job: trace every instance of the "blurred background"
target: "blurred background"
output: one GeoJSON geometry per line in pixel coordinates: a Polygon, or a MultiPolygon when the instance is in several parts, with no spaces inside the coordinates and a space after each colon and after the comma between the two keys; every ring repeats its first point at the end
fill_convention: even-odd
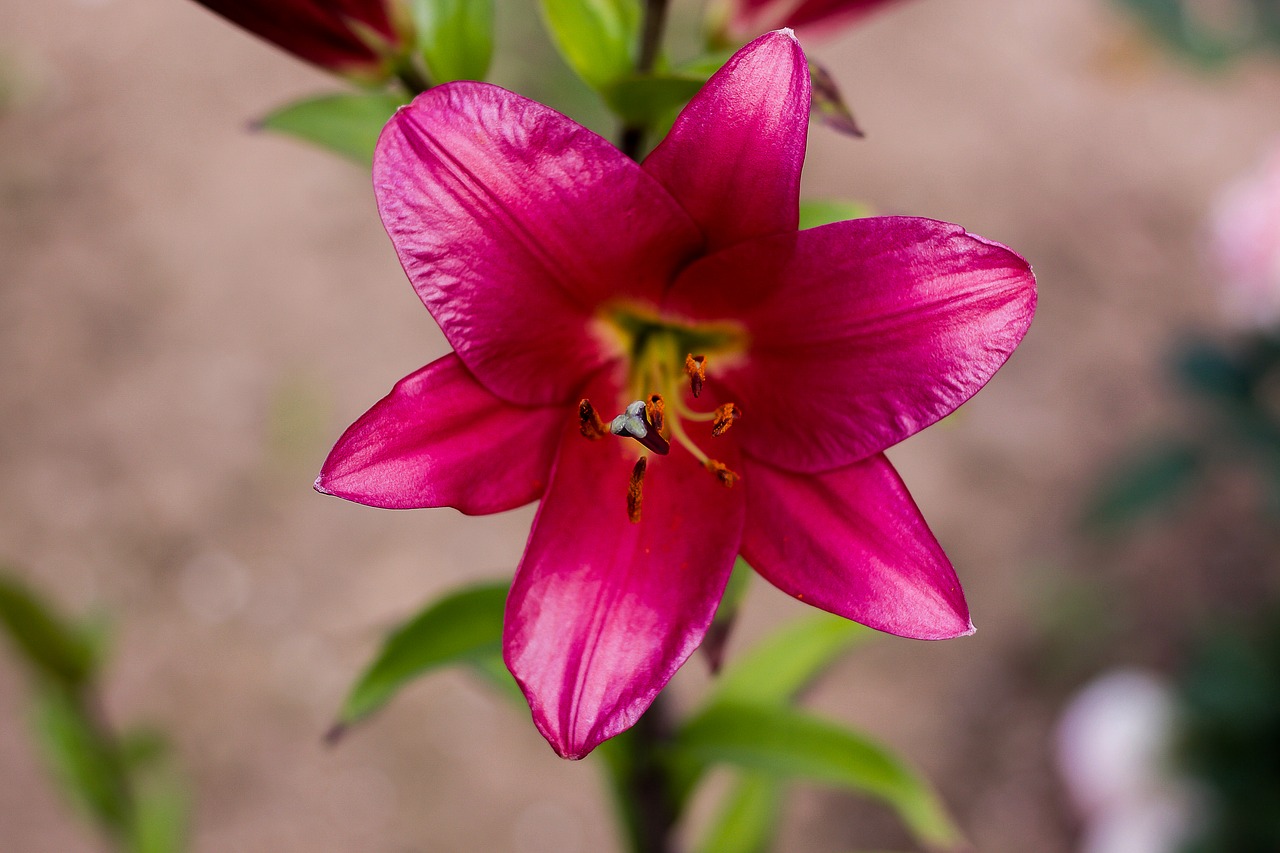
{"type": "MultiPolygon", "coordinates": [[[[598,766],[558,760],[526,719],[459,672],[430,676],[333,749],[321,743],[346,690],[388,628],[459,582],[511,575],[534,509],[477,519],[446,510],[394,513],[318,496],[310,485],[333,440],[400,377],[448,350],[405,278],[377,218],[367,172],[331,154],[249,128],[276,105],[341,84],[184,0],[55,0],[0,5],[0,564],[72,615],[102,615],[112,650],[102,680],[105,718],[146,721],[167,733],[190,791],[195,851],[605,851],[617,848],[598,766]]],[[[1169,850],[1096,846],[1101,807],[1129,795],[1090,788],[1088,750],[1119,756],[1138,738],[1156,756],[1167,719],[1185,721],[1168,740],[1177,765],[1143,790],[1161,833],[1225,797],[1175,777],[1253,779],[1223,756],[1275,755],[1276,659],[1262,653],[1280,582],[1280,358],[1264,282],[1280,289],[1280,265],[1256,240],[1280,241],[1279,185],[1266,203],[1247,195],[1280,142],[1280,63],[1275,52],[1234,49],[1276,34],[1275,12],[1235,38],[1239,3],[1133,3],[912,0],[809,49],[838,78],[867,138],[812,130],[805,191],[949,221],[1014,247],[1033,262],[1041,286],[1038,316],[1023,345],[991,384],[955,416],[889,452],[964,580],[978,634],[941,644],[882,637],[841,662],[806,704],[889,744],[931,777],[978,851],[1169,850]],[[1094,717],[1058,729],[1066,708],[1090,684],[1094,717]]],[[[61,797],[32,740],[29,679],[7,645],[0,654],[0,848],[16,851],[89,851],[101,844],[61,797]]],[[[788,798],[780,851],[914,850],[891,813],[861,799],[802,784],[788,798]]],[[[554,57],[527,4],[499,1],[497,81],[575,112],[589,101],[554,57]]],[[[807,610],[761,582],[752,587],[728,654],[807,610]]],[[[1280,810],[1280,791],[1264,760],[1245,811],[1280,810]]],[[[705,665],[695,658],[671,686],[677,703],[691,703],[706,687],[705,665]]],[[[1202,850],[1276,850],[1241,842],[1202,850]]]]}

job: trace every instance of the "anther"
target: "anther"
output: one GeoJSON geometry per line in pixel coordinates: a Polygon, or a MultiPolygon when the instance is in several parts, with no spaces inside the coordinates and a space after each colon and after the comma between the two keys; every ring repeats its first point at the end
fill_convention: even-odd
{"type": "Polygon", "coordinates": [[[629,482],[627,496],[627,509],[629,520],[633,523],[639,523],[641,519],[642,489],[643,480],[647,467],[647,456],[641,456],[634,465],[629,482]]]}
{"type": "Polygon", "coordinates": [[[655,393],[650,396],[646,406],[646,413],[655,430],[660,433],[664,432],[665,424],[665,402],[660,394],[655,393]]]}
{"type": "Polygon", "coordinates": [[[579,405],[579,426],[580,432],[586,439],[596,440],[604,437],[610,433],[588,399],[582,399],[579,405]]]}
{"type": "Polygon", "coordinates": [[[722,436],[742,414],[741,409],[735,404],[731,402],[720,406],[715,410],[712,431],[713,436],[722,436]]]}
{"type": "Polygon", "coordinates": [[[721,485],[731,488],[741,477],[722,463],[714,459],[708,459],[705,463],[705,468],[710,472],[716,476],[721,485]]]}
{"type": "Polygon", "coordinates": [[[706,378],[706,356],[700,355],[687,354],[685,362],[685,369],[690,381],[691,390],[695,399],[699,396],[706,378]]]}
{"type": "Polygon", "coordinates": [[[640,400],[628,404],[624,412],[613,419],[609,429],[615,435],[633,438],[649,450],[660,455],[667,455],[670,451],[670,445],[649,420],[646,401],[640,400]]]}

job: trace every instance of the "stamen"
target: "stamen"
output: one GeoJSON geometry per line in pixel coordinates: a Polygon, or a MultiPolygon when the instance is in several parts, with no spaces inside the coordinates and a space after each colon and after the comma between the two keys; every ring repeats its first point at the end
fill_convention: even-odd
{"type": "Polygon", "coordinates": [[[649,420],[645,401],[639,400],[629,404],[623,413],[614,418],[610,426],[610,430],[614,435],[632,437],[649,450],[660,455],[667,455],[670,451],[670,445],[649,420]]]}
{"type": "Polygon", "coordinates": [[[665,422],[665,403],[661,394],[655,393],[650,396],[646,408],[646,412],[650,421],[653,425],[653,428],[660,433],[664,432],[665,422]]]}
{"type": "Polygon", "coordinates": [[[597,440],[608,435],[609,431],[588,399],[582,399],[579,405],[579,427],[581,435],[590,440],[597,440]]]}
{"type": "Polygon", "coordinates": [[[627,496],[627,508],[629,520],[633,523],[639,523],[641,519],[642,486],[647,467],[647,456],[641,456],[635,464],[629,482],[627,496]]]}
{"type": "Polygon", "coordinates": [[[722,405],[715,410],[712,431],[712,435],[717,437],[723,435],[742,414],[740,408],[734,403],[730,402],[722,405]]]}
{"type": "Polygon", "coordinates": [[[739,475],[717,460],[712,459],[708,459],[704,464],[707,470],[716,476],[721,485],[730,488],[740,479],[739,475]]]}
{"type": "Polygon", "coordinates": [[[700,355],[687,354],[685,362],[685,370],[690,380],[691,391],[695,399],[699,396],[706,378],[706,356],[700,355]]]}

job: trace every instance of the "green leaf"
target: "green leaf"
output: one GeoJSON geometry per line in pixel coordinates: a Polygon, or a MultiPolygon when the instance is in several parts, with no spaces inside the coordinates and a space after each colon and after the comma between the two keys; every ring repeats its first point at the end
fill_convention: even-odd
{"type": "Polygon", "coordinates": [[[539,0],[543,19],[557,48],[569,66],[592,87],[599,90],[631,73],[634,66],[633,52],[636,46],[641,12],[639,0],[539,0]]]}
{"type": "Polygon", "coordinates": [[[1204,456],[1196,446],[1178,441],[1168,441],[1155,444],[1137,451],[1117,463],[1097,489],[1087,505],[1084,518],[1085,526],[1101,532],[1108,532],[1132,523],[1142,517],[1169,508],[1200,476],[1204,456]]]}
{"type": "Polygon", "coordinates": [[[761,772],[747,772],[740,777],[727,795],[717,818],[703,837],[697,849],[698,853],[767,853],[771,850],[780,812],[781,786],[771,775],[761,772]]]}
{"type": "Polygon", "coordinates": [[[432,604],[389,636],[376,658],[351,690],[339,715],[339,726],[345,726],[355,722],[381,707],[408,681],[434,668],[457,663],[480,663],[485,659],[500,655],[507,584],[500,583],[469,587],[452,593],[432,604]]]}
{"type": "Polygon", "coordinates": [[[677,111],[695,95],[705,82],[703,78],[687,75],[658,73],[650,75],[634,75],[626,77],[604,87],[602,93],[608,105],[624,122],[640,125],[652,124],[677,111]]]}
{"type": "Polygon", "coordinates": [[[359,92],[331,94],[305,99],[283,107],[262,119],[257,125],[261,128],[303,140],[365,165],[370,164],[377,141],[383,127],[397,108],[406,102],[406,96],[380,92],[359,92]]]}
{"type": "Polygon", "coordinates": [[[180,853],[187,848],[189,798],[179,783],[171,782],[145,788],[140,792],[136,803],[134,833],[130,846],[130,853],[180,853]]]}
{"type": "Polygon", "coordinates": [[[526,700],[522,691],[507,667],[500,653],[496,653],[479,657],[469,662],[471,669],[485,681],[521,708],[525,706],[526,700]]]}
{"type": "Polygon", "coordinates": [[[799,228],[802,230],[841,221],[863,218],[874,215],[870,206],[859,202],[821,199],[800,201],[800,219],[799,228]]]}
{"type": "Polygon", "coordinates": [[[180,853],[187,849],[190,799],[186,786],[171,763],[165,761],[145,773],[134,773],[134,819],[128,853],[180,853]]]}
{"type": "Polygon", "coordinates": [[[42,692],[36,703],[33,721],[38,741],[55,777],[70,799],[103,826],[122,837],[127,833],[130,821],[130,808],[127,783],[121,764],[112,744],[106,740],[76,701],[63,690],[50,689],[42,692]]]}
{"type": "Polygon", "coordinates": [[[136,727],[124,733],[118,740],[118,751],[125,767],[131,772],[141,772],[158,765],[169,756],[169,744],[163,733],[151,727],[136,727]]]}
{"type": "Polygon", "coordinates": [[[872,630],[839,617],[823,614],[807,617],[789,625],[764,640],[738,659],[724,671],[707,702],[707,708],[717,704],[746,704],[782,705],[793,701],[798,693],[853,645],[873,636],[872,630]]]}
{"type": "Polygon", "coordinates": [[[494,0],[413,0],[412,11],[418,35],[419,48],[434,84],[457,80],[483,80],[488,71],[493,52],[494,36],[494,0]]]}
{"type": "Polygon", "coordinates": [[[32,591],[7,575],[0,572],[0,626],[9,636],[21,657],[39,677],[74,692],[82,688],[90,678],[97,664],[96,644],[90,636],[62,619],[32,591]]]}
{"type": "Polygon", "coordinates": [[[707,764],[727,764],[781,778],[802,778],[822,782],[874,796],[894,808],[907,827],[924,843],[946,847],[958,841],[958,834],[931,788],[887,750],[862,736],[831,723],[784,707],[718,703],[690,720],[676,738],[674,748],[678,756],[707,764]]]}

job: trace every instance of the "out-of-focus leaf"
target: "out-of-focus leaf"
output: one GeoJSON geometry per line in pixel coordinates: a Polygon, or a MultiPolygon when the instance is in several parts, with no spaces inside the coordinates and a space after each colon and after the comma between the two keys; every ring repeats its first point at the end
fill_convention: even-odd
{"type": "Polygon", "coordinates": [[[771,850],[780,811],[781,786],[770,774],[759,772],[746,772],[739,778],[726,796],[720,812],[697,847],[698,853],[767,853],[771,850]]]}
{"type": "Polygon", "coordinates": [[[157,730],[149,727],[138,727],[126,732],[119,738],[118,747],[121,759],[128,772],[144,771],[166,758],[169,751],[168,743],[164,735],[157,730]]]}
{"type": "Polygon", "coordinates": [[[86,634],[62,619],[32,591],[16,581],[6,572],[0,572],[0,626],[9,636],[20,655],[39,677],[74,692],[82,688],[92,674],[97,663],[95,644],[86,634]]]}
{"type": "Polygon", "coordinates": [[[640,0],[539,0],[543,19],[557,48],[568,64],[580,77],[595,89],[600,90],[628,75],[634,70],[634,53],[641,14],[640,0]]]}
{"type": "Polygon", "coordinates": [[[724,671],[707,702],[708,708],[718,704],[747,704],[782,705],[791,702],[803,688],[855,644],[874,635],[868,628],[835,616],[817,614],[790,624],[764,640],[736,660],[724,671]]]}
{"type": "Polygon", "coordinates": [[[59,783],[70,799],[105,827],[122,837],[128,832],[131,818],[127,782],[117,755],[75,701],[64,690],[48,689],[41,694],[34,709],[33,722],[43,752],[59,783]]]}
{"type": "Polygon", "coordinates": [[[625,77],[605,86],[602,93],[609,107],[626,123],[648,125],[676,112],[706,83],[703,78],[675,73],[659,74],[625,77]]]}
{"type": "Polygon", "coordinates": [[[824,67],[811,60],[809,65],[812,87],[811,118],[828,127],[842,134],[860,138],[864,136],[845,101],[834,78],[824,67]]]}
{"type": "Polygon", "coordinates": [[[507,584],[486,584],[456,591],[433,603],[390,635],[375,659],[351,690],[339,715],[339,726],[350,725],[381,707],[407,682],[431,669],[455,663],[473,663],[500,655],[507,584]]]}
{"type": "Polygon", "coordinates": [[[1085,527],[1101,532],[1113,531],[1152,513],[1168,508],[1199,478],[1203,463],[1203,454],[1196,446],[1176,441],[1168,441],[1146,447],[1119,461],[1100,485],[1087,505],[1084,520],[1085,527]]]}
{"type": "MultiPolygon", "coordinates": [[[[1253,39],[1247,29],[1238,27],[1233,30],[1218,31],[1199,20],[1188,6],[1187,0],[1115,0],[1118,4],[1136,14],[1156,36],[1179,53],[1207,67],[1217,66],[1231,59],[1236,54],[1251,47],[1253,39]]],[[[1275,0],[1258,0],[1259,7],[1275,0]]]]}
{"type": "Polygon", "coordinates": [[[519,686],[507,668],[500,654],[494,654],[479,657],[469,662],[471,669],[485,681],[517,705],[524,706],[526,700],[519,686]]]}
{"type": "Polygon", "coordinates": [[[303,140],[365,165],[370,164],[377,141],[383,127],[398,107],[406,102],[406,96],[380,92],[333,93],[302,100],[280,108],[257,123],[261,128],[303,140]]]}
{"type": "Polygon", "coordinates": [[[157,774],[136,788],[133,836],[130,840],[129,853],[180,853],[187,848],[189,797],[175,773],[157,774]]]}
{"type": "Polygon", "coordinates": [[[733,51],[715,51],[697,57],[691,60],[681,63],[676,70],[684,76],[695,77],[705,82],[719,70],[733,55],[733,51]]]}
{"type": "Polygon", "coordinates": [[[834,724],[781,706],[716,703],[690,720],[678,734],[672,748],[681,759],[710,764],[726,764],[771,775],[776,778],[800,778],[823,782],[873,796],[890,805],[916,837],[925,844],[946,848],[957,844],[958,834],[943,807],[928,785],[890,752],[862,736],[834,724]]]}
{"type": "Polygon", "coordinates": [[[1254,371],[1235,354],[1212,342],[1198,341],[1187,346],[1177,357],[1176,372],[1181,382],[1188,390],[1211,397],[1223,398],[1236,402],[1246,402],[1251,394],[1254,381],[1254,371]]]}
{"type": "Polygon", "coordinates": [[[859,202],[818,199],[807,199],[800,202],[800,219],[799,228],[802,230],[842,221],[863,218],[873,215],[872,209],[867,205],[859,202]]]}
{"type": "Polygon", "coordinates": [[[412,9],[420,50],[434,84],[458,80],[483,80],[488,71],[493,52],[494,0],[413,0],[412,9]]]}

